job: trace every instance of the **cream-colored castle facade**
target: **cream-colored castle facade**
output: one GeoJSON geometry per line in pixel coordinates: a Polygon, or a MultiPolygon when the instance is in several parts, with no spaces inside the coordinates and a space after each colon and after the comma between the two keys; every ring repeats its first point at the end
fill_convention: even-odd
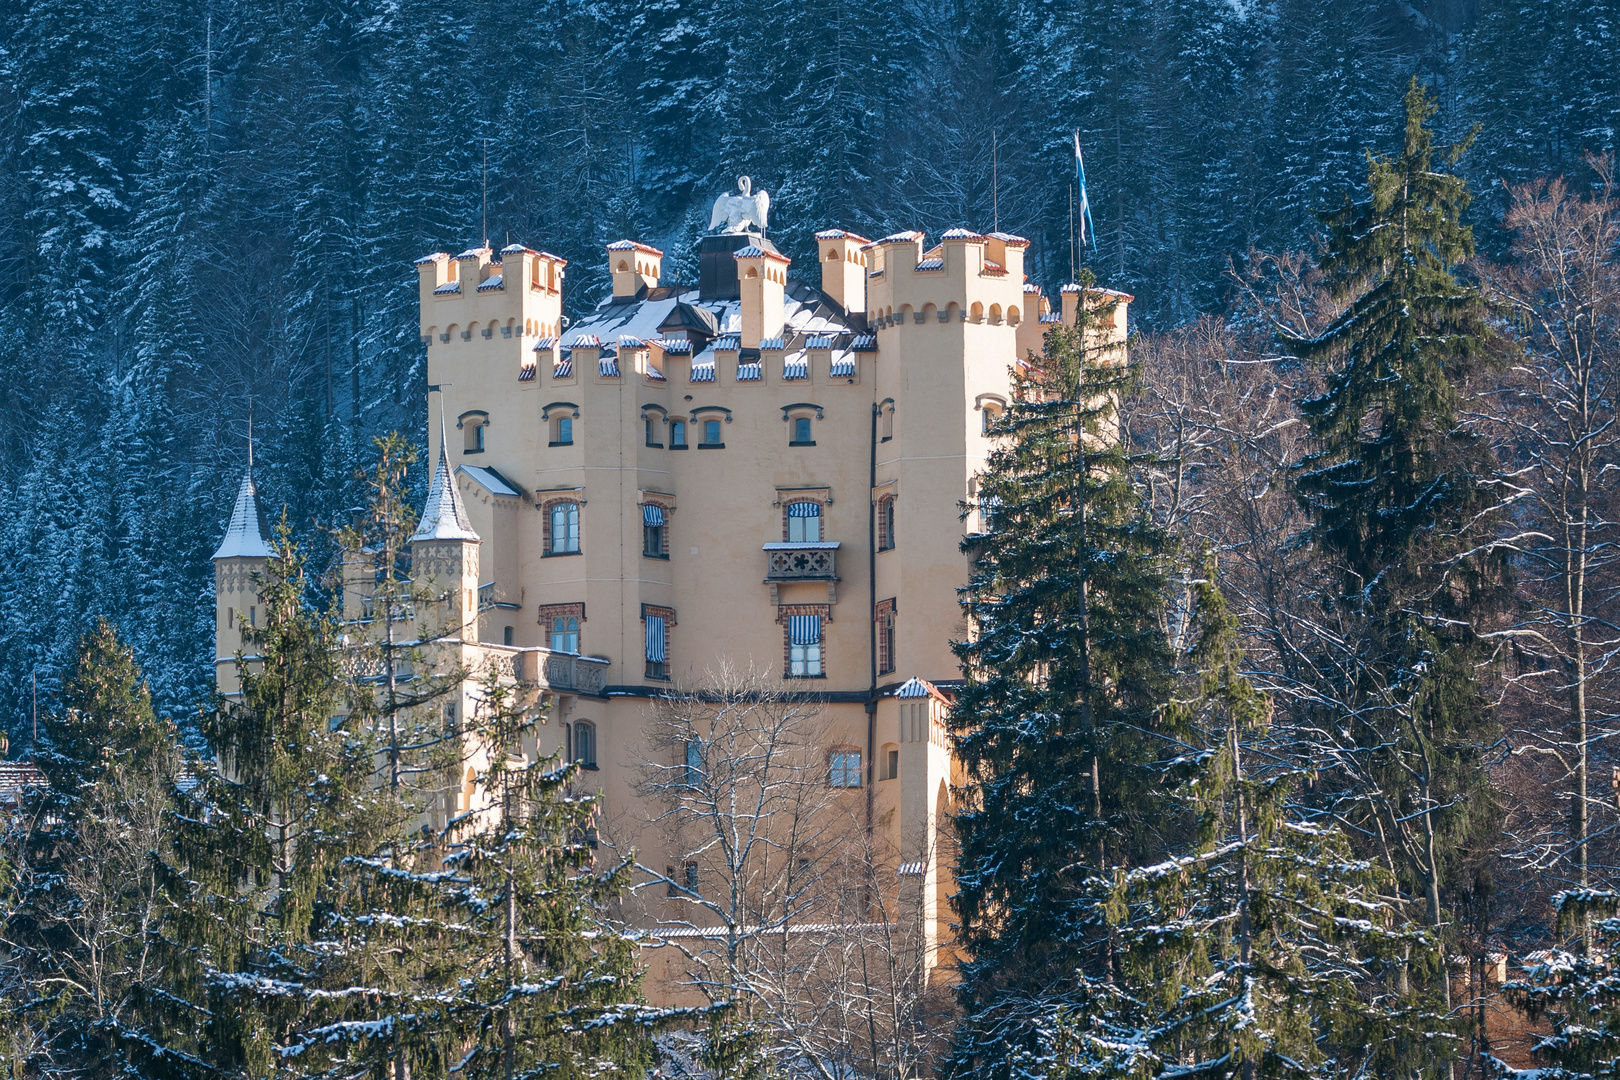
{"type": "MultiPolygon", "coordinates": [[[[974,486],[991,446],[985,420],[1008,404],[1012,365],[1040,349],[1047,322],[1074,319],[1080,290],[1066,287],[1059,314],[1024,276],[1025,239],[953,228],[931,245],[916,231],[870,241],[837,228],[816,233],[817,266],[793,267],[746,215],[698,244],[698,284],[664,284],[659,249],[626,239],[605,247],[613,295],[570,326],[563,316],[564,259],[519,245],[418,259],[421,341],[427,352],[430,457],[438,468],[412,551],[418,574],[430,572],[459,609],[437,614],[442,623],[478,627],[440,644],[473,668],[498,660],[548,707],[537,754],[561,751],[585,764],[584,783],[602,789],[610,815],[637,800],[650,712],[673,687],[699,687],[720,661],[765,673],[781,690],[821,703],[827,783],[851,820],[881,833],[897,874],[913,879],[931,949],[948,944],[950,860],[940,855],[955,782],[944,719],[959,671],[950,643],[967,633],[956,594],[969,572],[962,539],[979,528],[974,486]]],[[[219,684],[232,690],[240,618],[254,619],[251,575],[267,555],[248,477],[217,560],[219,684]]],[[[693,911],[650,887],[646,918],[655,926],[689,925],[693,911]]],[[[676,865],[655,829],[630,837],[645,867],[676,865]]],[[[476,802],[477,755],[463,777],[447,778],[446,806],[476,802]]],[[[650,994],[677,998],[678,958],[651,967],[650,994]]],[[[1128,297],[1115,294],[1113,337],[1123,344],[1128,297]]],[[[475,710],[478,686],[468,681],[460,708],[475,710]]]]}

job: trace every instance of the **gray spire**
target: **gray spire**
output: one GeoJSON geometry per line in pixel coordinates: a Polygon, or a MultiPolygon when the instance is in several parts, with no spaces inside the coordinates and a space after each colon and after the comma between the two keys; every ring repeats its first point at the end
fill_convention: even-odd
{"type": "Polygon", "coordinates": [[[216,560],[231,558],[268,558],[274,555],[265,538],[250,465],[243,476],[231,518],[221,543],[212,558],[216,560]]]}
{"type": "Polygon", "coordinates": [[[468,540],[477,542],[481,539],[472,527],[451,470],[448,458],[446,431],[441,402],[441,427],[440,454],[418,527],[411,538],[411,542],[433,540],[468,540]]]}

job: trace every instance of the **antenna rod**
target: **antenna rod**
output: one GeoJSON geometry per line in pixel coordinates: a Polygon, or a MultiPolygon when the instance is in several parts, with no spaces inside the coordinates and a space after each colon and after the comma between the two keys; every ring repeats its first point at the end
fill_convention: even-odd
{"type": "Polygon", "coordinates": [[[999,232],[998,163],[998,131],[993,128],[992,139],[992,188],[993,210],[993,229],[999,232]]]}
{"type": "Polygon", "coordinates": [[[483,246],[488,248],[487,207],[487,153],[488,141],[487,136],[483,141],[483,162],[482,177],[483,199],[483,246]]]}
{"type": "Polygon", "coordinates": [[[31,673],[32,695],[32,730],[33,734],[32,745],[33,756],[37,761],[38,725],[37,688],[37,671],[31,673]]]}

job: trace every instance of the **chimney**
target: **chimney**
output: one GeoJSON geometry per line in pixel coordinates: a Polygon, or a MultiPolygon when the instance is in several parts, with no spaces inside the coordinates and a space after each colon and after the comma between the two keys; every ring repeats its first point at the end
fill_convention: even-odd
{"type": "Polygon", "coordinates": [[[633,299],[658,286],[663,251],[631,240],[625,239],[606,245],[615,300],[633,299]]]}
{"type": "Polygon", "coordinates": [[[741,305],[740,324],[740,346],[745,349],[759,349],[761,341],[781,337],[785,322],[785,284],[786,272],[791,260],[779,253],[767,240],[761,239],[755,244],[739,249],[734,255],[741,305]]]}
{"type": "Polygon", "coordinates": [[[1000,265],[1008,274],[1009,280],[1020,285],[1024,282],[1024,254],[1029,245],[1028,239],[1001,232],[993,232],[986,235],[985,258],[1000,265]]]}
{"type": "Polygon", "coordinates": [[[835,229],[817,232],[818,256],[821,272],[821,291],[847,314],[860,314],[866,311],[866,257],[862,247],[871,242],[858,235],[835,229]]]}

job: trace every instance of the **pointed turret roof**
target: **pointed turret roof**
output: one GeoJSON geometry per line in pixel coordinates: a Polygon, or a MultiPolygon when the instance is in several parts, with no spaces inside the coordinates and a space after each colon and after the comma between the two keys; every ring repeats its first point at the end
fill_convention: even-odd
{"type": "Polygon", "coordinates": [[[264,536],[264,527],[257,500],[251,464],[243,476],[231,518],[221,543],[212,558],[216,560],[231,558],[270,558],[273,553],[264,536]]]}
{"type": "Polygon", "coordinates": [[[418,527],[411,538],[411,542],[431,540],[468,540],[476,542],[482,540],[472,528],[449,463],[445,426],[441,411],[441,428],[440,455],[418,527]]]}

